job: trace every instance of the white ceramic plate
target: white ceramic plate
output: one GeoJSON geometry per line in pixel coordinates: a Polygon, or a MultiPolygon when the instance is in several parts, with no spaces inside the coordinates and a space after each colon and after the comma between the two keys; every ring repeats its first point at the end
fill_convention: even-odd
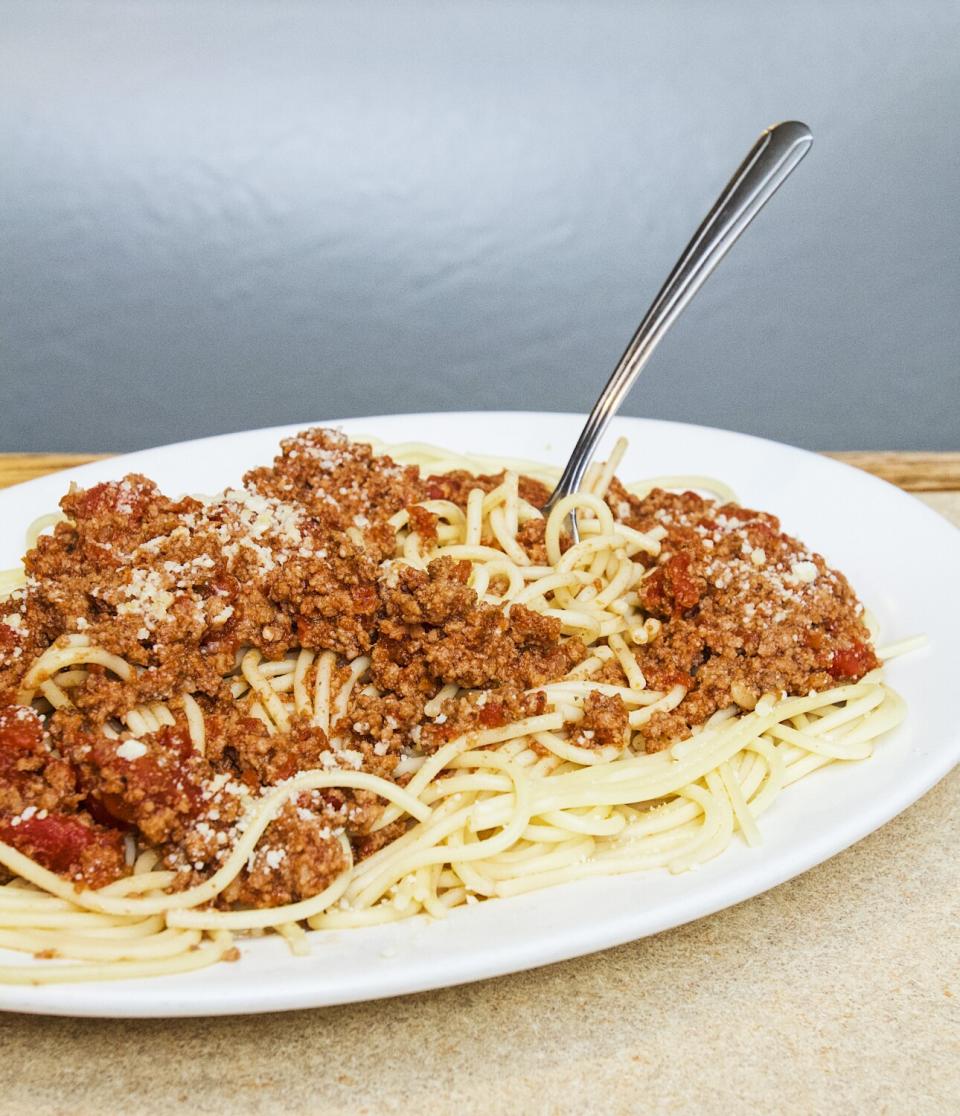
{"type": "MultiPolygon", "coordinates": [[[[655,474],[700,473],[718,476],[732,485],[745,505],[777,513],[787,531],[798,536],[847,574],[860,597],[879,616],[883,643],[924,631],[929,646],[889,665],[888,679],[909,701],[908,721],[883,741],[870,761],[825,769],[787,789],[760,821],[764,844],[753,851],[737,840],[721,857],[693,872],[673,877],[664,872],[579,881],[559,888],[459,909],[439,923],[420,918],[387,926],[311,935],[312,955],[296,959],[278,938],[242,943],[243,960],[184,975],[140,981],[41,987],[0,986],[0,1009],[89,1016],[159,1017],[264,1012],[365,1000],[473,981],[571,958],[680,925],[752,897],[814,866],[870,833],[915,801],[960,760],[960,733],[955,706],[956,572],[960,567],[960,533],[914,498],[862,472],[798,449],[731,432],[672,423],[621,418],[615,421],[606,448],[621,433],[631,441],[620,475],[629,481],[655,474]]],[[[280,438],[310,424],[222,436],[144,451],[46,477],[0,492],[0,568],[11,566],[22,554],[23,529],[39,513],[53,508],[71,480],[85,486],[132,471],[148,474],[169,493],[218,491],[254,465],[270,462],[280,438]]],[[[339,422],[349,434],[372,434],[389,441],[426,440],[456,448],[562,463],[583,422],[571,415],[497,412],[390,416],[339,422]]],[[[19,956],[0,950],[0,960],[9,963],[19,956]]]]}

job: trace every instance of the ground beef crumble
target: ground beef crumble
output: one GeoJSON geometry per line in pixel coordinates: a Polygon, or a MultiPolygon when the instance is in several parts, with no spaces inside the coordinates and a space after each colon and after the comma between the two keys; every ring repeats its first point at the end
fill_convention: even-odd
{"type": "Polygon", "coordinates": [[[374,679],[384,688],[403,693],[402,686],[436,691],[436,683],[455,683],[465,688],[487,688],[513,682],[529,688],[561,677],[585,656],[585,648],[578,639],[560,640],[560,622],[515,604],[509,611],[479,601],[475,592],[466,584],[470,571],[470,562],[443,557],[430,562],[426,571],[399,564],[391,567],[380,582],[385,615],[379,624],[380,637],[374,655],[374,679]]]}
{"type": "Polygon", "coordinates": [[[573,742],[582,747],[602,748],[610,746],[620,748],[624,747],[628,725],[628,709],[618,694],[606,695],[594,690],[586,698],[584,704],[584,718],[576,727],[573,733],[573,742]]]}
{"type": "Polygon", "coordinates": [[[659,637],[636,650],[636,659],[650,687],[664,691],[680,683],[689,691],[676,710],[655,715],[644,728],[648,750],[657,750],[733,702],[749,709],[763,693],[804,694],[859,678],[878,665],[862,615],[862,608],[843,575],[829,568],[823,558],[780,530],[777,517],[730,504],[718,504],[691,492],[679,494],[656,489],[640,500],[615,483],[607,499],[620,521],[643,532],[659,526],[667,530],[657,559],[638,555],[650,568],[638,591],[642,607],[663,622],[659,637]]]}
{"type": "Polygon", "coordinates": [[[339,431],[315,427],[281,443],[281,453],[271,466],[249,471],[244,478],[244,486],[263,495],[298,504],[313,514],[329,514],[333,511],[361,530],[374,521],[384,521],[405,507],[427,498],[427,489],[416,466],[401,466],[384,456],[376,456],[369,445],[350,441],[339,431]]]}
{"type": "MultiPolygon", "coordinates": [[[[472,489],[479,488],[489,493],[502,484],[505,478],[505,471],[487,475],[474,475],[464,470],[453,470],[447,473],[428,477],[424,483],[427,497],[431,499],[443,499],[451,501],[462,508],[466,508],[467,498],[472,489]]],[[[518,491],[520,498],[538,509],[544,506],[552,490],[540,481],[522,474],[519,478],[518,491]]]]}

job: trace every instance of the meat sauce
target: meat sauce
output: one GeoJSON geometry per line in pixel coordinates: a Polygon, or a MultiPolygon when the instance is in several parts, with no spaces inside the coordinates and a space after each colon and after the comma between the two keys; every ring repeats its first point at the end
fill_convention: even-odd
{"type": "MultiPolygon", "coordinates": [[[[504,474],[424,476],[330,430],[314,429],[284,442],[274,464],[247,473],[243,486],[211,499],[170,499],[139,474],[69,493],[60,504],[67,518],[26,555],[27,586],[0,604],[0,839],[67,879],[97,887],[128,872],[125,836],[155,850],[183,888],[210,877],[234,848],[250,799],[303,770],[346,767],[401,781],[396,765],[409,751],[429,752],[463,732],[484,731],[545,711],[543,685],[562,678],[589,654],[581,640],[561,636],[560,621],[519,605],[506,609],[480,600],[468,583],[470,563],[441,556],[421,571],[395,560],[395,532],[388,520],[402,510],[425,545],[437,537],[438,517],[418,504],[443,498],[464,507],[471,487],[492,491],[504,474]],[[335,653],[334,693],[356,655],[369,655],[374,692],[355,686],[345,712],[327,731],[295,715],[287,731],[271,731],[229,688],[239,652],[253,648],[269,663],[296,649],[335,653]],[[79,634],[136,668],[127,682],[92,664],[70,690],[70,706],[41,715],[16,702],[25,672],[66,633],[79,634]],[[160,702],[175,722],[138,735],[117,725],[129,710],[160,702]],[[183,695],[190,694],[203,715],[206,739],[202,754],[191,742],[183,695]],[[445,685],[462,688],[428,717],[424,709],[445,685]]],[[[861,677],[878,664],[856,600],[845,579],[761,512],[656,490],[640,500],[614,481],[607,498],[616,519],[639,530],[665,529],[660,556],[637,555],[645,568],[638,595],[645,612],[662,622],[659,637],[633,651],[651,689],[683,685],[687,695],[673,712],[655,715],[643,730],[647,749],[654,751],[737,699],[746,706],[765,691],[803,693],[861,677]]],[[[345,838],[360,857],[380,848],[387,832],[372,833],[384,803],[368,792],[337,789],[305,793],[286,803],[221,901],[261,907],[314,896],[343,868],[345,838]]],[[[592,692],[572,740],[581,747],[621,746],[630,730],[621,698],[592,692]]],[[[535,563],[545,563],[542,520],[523,523],[518,540],[535,563]]],[[[520,498],[541,507],[550,492],[537,480],[521,478],[520,498]]],[[[594,673],[597,680],[627,684],[615,660],[594,673]]],[[[317,681],[315,660],[304,681],[311,694],[317,681]]]]}

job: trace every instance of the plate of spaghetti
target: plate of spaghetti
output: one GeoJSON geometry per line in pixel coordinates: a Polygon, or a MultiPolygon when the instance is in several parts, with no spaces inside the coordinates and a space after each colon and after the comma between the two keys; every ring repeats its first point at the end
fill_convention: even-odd
{"type": "Polygon", "coordinates": [[[545,516],[541,511],[581,423],[575,415],[467,413],[389,416],[231,434],[109,459],[0,492],[0,1008],[81,1015],[159,1016],[267,1011],[369,999],[463,982],[561,960],[666,929],[754,896],[836,853],[903,810],[956,764],[959,750],[947,650],[957,628],[948,593],[959,554],[956,531],[917,501],[872,477],[811,453],[735,433],[621,417],[580,491],[545,516]],[[566,528],[576,510],[579,542],[566,528]]]}

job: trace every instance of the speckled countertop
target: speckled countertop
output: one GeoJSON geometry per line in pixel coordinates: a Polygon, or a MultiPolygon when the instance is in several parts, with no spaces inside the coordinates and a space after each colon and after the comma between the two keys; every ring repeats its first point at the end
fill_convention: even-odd
{"type": "MultiPolygon", "coordinates": [[[[167,1021],[104,1021],[0,1015],[1,1112],[41,1114],[172,1113],[456,1113],[705,1113],[952,1114],[960,1110],[960,771],[956,771],[904,814],[836,858],[762,896],[690,925],[608,951],[535,971],[447,990],[366,1004],[267,1016],[167,1021]]],[[[922,498],[960,524],[960,493],[935,493],[922,498]]]]}

